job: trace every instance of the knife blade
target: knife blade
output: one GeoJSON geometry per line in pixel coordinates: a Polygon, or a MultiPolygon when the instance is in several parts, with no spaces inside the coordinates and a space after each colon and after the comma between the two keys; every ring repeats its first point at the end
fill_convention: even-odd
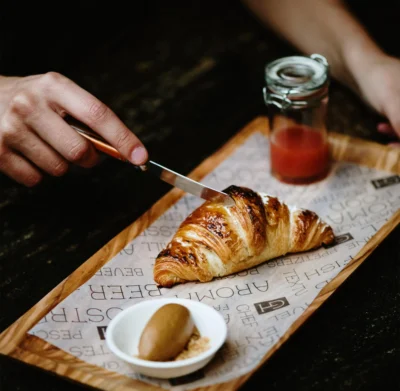
{"type": "Polygon", "coordinates": [[[235,204],[233,200],[229,195],[225,193],[204,185],[189,178],[173,171],[153,161],[149,161],[146,165],[146,169],[159,178],[168,183],[183,190],[188,193],[209,201],[215,201],[224,203],[225,206],[234,206],[235,204]]]}
{"type": "MultiPolygon", "coordinates": [[[[223,203],[225,206],[230,207],[235,205],[234,200],[226,193],[212,188],[189,178],[159,164],[149,159],[146,163],[140,166],[132,165],[143,172],[149,172],[167,183],[188,193],[208,201],[214,201],[223,203]]],[[[123,157],[120,153],[98,134],[94,132],[84,124],[72,117],[66,116],[64,119],[74,130],[93,143],[94,147],[98,150],[124,162],[131,163],[123,157]]]]}

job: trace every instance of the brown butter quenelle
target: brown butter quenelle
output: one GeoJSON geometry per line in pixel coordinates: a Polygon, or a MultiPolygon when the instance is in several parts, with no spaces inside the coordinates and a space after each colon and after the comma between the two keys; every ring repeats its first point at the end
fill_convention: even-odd
{"type": "Polygon", "coordinates": [[[139,358],[154,361],[166,361],[173,360],[182,352],[189,341],[195,329],[195,326],[188,309],[184,306],[172,303],[163,306],[155,312],[146,325],[141,335],[139,343],[139,358]]]}

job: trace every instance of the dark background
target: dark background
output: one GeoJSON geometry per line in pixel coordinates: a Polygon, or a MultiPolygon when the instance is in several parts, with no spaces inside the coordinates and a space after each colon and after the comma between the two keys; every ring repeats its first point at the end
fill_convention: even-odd
{"type": "MultiPolygon", "coordinates": [[[[296,50],[256,22],[237,1],[164,1],[99,3],[94,1],[57,4],[10,2],[3,4],[0,16],[0,74],[19,76],[58,70],[108,104],[145,143],[153,159],[184,174],[189,172],[256,116],[266,114],[262,99],[263,69],[267,62],[281,56],[295,54],[296,50]]],[[[27,189],[0,175],[0,332],[8,327],[61,281],[171,189],[159,180],[135,172],[129,165],[107,158],[98,166],[89,170],[76,168],[63,178],[48,178],[36,188],[27,189]]],[[[310,390],[375,390],[379,387],[399,388],[400,384],[397,374],[400,360],[399,310],[400,306],[400,258],[398,248],[399,226],[369,258],[242,389],[251,390],[256,388],[310,390]]],[[[374,130],[379,117],[348,90],[334,82],[331,91],[328,125],[331,130],[383,143],[387,141],[374,130]]],[[[399,6],[393,1],[352,1],[354,11],[385,50],[399,56],[398,27],[399,6]]],[[[84,390],[83,386],[0,356],[0,390],[31,390],[33,384],[43,390],[84,390]]]]}

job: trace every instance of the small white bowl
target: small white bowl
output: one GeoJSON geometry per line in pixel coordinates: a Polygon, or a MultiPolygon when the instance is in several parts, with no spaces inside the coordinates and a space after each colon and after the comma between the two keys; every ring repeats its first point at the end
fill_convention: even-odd
{"type": "Polygon", "coordinates": [[[208,364],[226,340],[227,332],[227,328],[226,323],[222,316],[212,307],[205,304],[187,299],[167,298],[150,299],[134,305],[122,311],[110,321],[106,331],[106,342],[110,350],[119,358],[131,364],[134,371],[150,377],[163,378],[165,379],[183,376],[198,370],[208,364]],[[138,345],[142,331],[153,314],[162,306],[170,303],[176,303],[185,306],[190,312],[193,320],[201,336],[209,337],[210,343],[210,348],[204,352],[194,357],[178,361],[162,362],[143,360],[134,356],[138,354],[138,345]]]}

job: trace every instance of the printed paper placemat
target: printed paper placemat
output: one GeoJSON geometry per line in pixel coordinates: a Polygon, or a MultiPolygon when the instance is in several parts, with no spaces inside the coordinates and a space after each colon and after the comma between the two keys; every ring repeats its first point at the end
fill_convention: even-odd
{"type": "Polygon", "coordinates": [[[293,186],[279,183],[269,173],[269,141],[262,132],[257,131],[201,181],[219,190],[232,185],[243,186],[278,197],[287,204],[313,210],[332,227],[336,236],[336,244],[312,251],[280,257],[248,270],[206,283],[188,283],[169,288],[158,288],[153,279],[153,269],[155,258],[173,236],[181,221],[204,201],[186,194],[100,269],[85,283],[61,302],[40,320],[29,332],[84,361],[117,373],[168,389],[190,389],[229,381],[254,369],[304,311],[308,308],[323,287],[339,273],[382,226],[400,209],[400,177],[389,172],[345,162],[336,162],[329,177],[318,183],[306,186],[293,186]],[[120,311],[140,301],[155,299],[160,297],[174,297],[190,299],[211,305],[222,314],[228,326],[228,340],[213,361],[204,369],[180,379],[158,380],[133,373],[131,368],[112,354],[106,346],[105,337],[108,322],[120,311]]]}

